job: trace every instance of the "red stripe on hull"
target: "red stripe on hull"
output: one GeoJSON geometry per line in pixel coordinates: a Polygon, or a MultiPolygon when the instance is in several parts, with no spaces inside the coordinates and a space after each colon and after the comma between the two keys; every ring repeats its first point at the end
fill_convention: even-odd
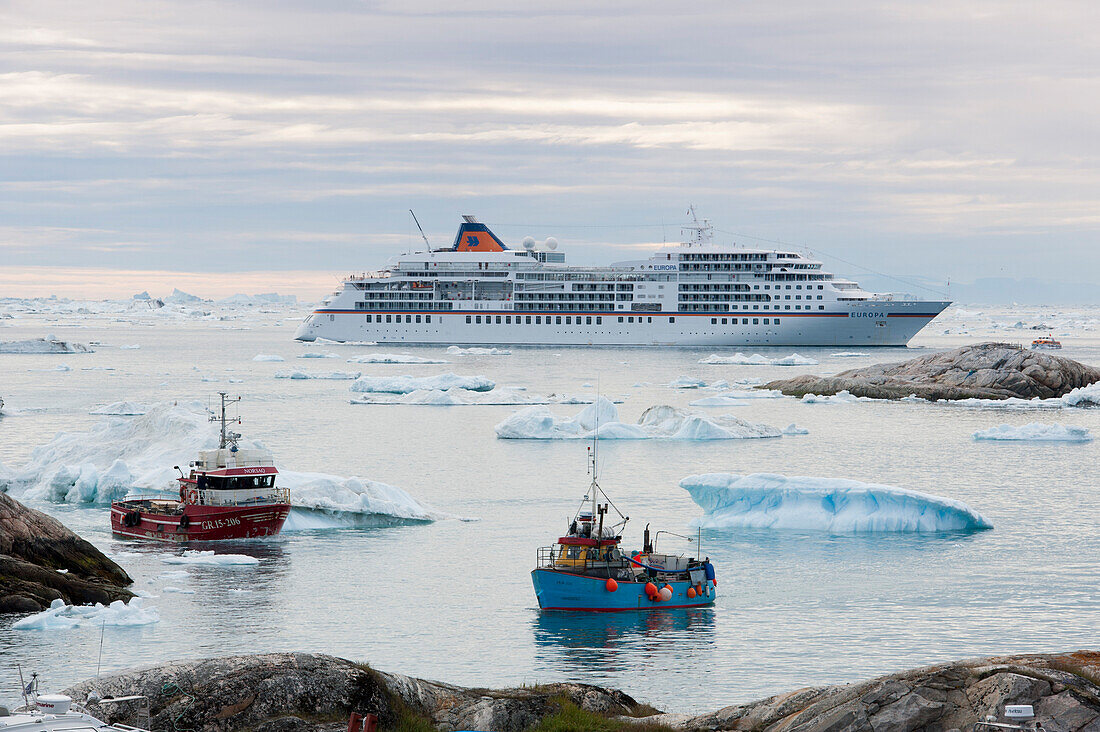
{"type": "Polygon", "coordinates": [[[712,598],[710,601],[703,603],[697,603],[674,605],[659,604],[655,603],[649,606],[618,608],[582,608],[560,607],[553,607],[539,608],[544,611],[590,612],[646,612],[656,610],[707,607],[715,604],[712,598]]]}
{"type": "Polygon", "coordinates": [[[140,507],[124,502],[112,503],[111,516],[112,533],[121,536],[167,542],[206,541],[263,537],[277,535],[285,522],[290,510],[290,504],[267,504],[244,506],[186,506],[182,515],[142,511],[140,507]],[[123,516],[137,510],[141,520],[134,526],[123,526],[123,516]],[[180,518],[186,516],[189,522],[188,526],[180,528],[180,518]]]}

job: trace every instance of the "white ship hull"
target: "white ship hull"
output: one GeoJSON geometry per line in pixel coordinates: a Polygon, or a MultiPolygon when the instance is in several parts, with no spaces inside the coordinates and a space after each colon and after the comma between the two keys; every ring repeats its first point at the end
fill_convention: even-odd
{"type": "Polygon", "coordinates": [[[365,312],[317,309],[298,330],[296,338],[303,341],[318,340],[373,342],[381,344],[431,345],[664,346],[905,346],[924,326],[950,304],[943,301],[866,301],[827,311],[764,317],[760,312],[719,315],[691,313],[639,315],[620,312],[575,314],[477,310],[446,312],[407,312],[371,313],[370,323],[365,312]],[[565,325],[567,316],[574,322],[565,325]]]}

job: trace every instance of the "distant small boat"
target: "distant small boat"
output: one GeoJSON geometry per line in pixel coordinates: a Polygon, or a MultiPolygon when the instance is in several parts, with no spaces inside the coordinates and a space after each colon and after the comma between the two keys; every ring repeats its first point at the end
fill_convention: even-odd
{"type": "Polygon", "coordinates": [[[1054,339],[1052,335],[1048,335],[1047,337],[1043,337],[1033,340],[1031,344],[1031,350],[1058,350],[1062,349],[1062,344],[1058,341],[1054,339]]]}
{"type": "Polygon", "coordinates": [[[226,394],[221,392],[221,415],[211,419],[222,423],[219,449],[199,451],[199,460],[192,461],[190,473],[179,477],[179,500],[157,496],[130,498],[113,502],[111,508],[112,534],[134,538],[178,542],[266,537],[278,534],[289,514],[289,490],[275,486],[277,471],[270,453],[264,450],[238,448],[237,441],[240,435],[227,429],[226,394]]]}
{"type": "Polygon", "coordinates": [[[625,554],[620,550],[621,534],[629,518],[621,514],[599,486],[596,476],[596,445],[591,448],[591,485],[565,536],[561,536],[554,545],[537,549],[537,567],[531,573],[538,604],[542,610],[607,612],[707,606],[715,603],[717,583],[713,567],[707,558],[656,553],[656,535],[672,532],[658,531],[651,540],[648,524],[645,529],[642,550],[625,554]],[[619,515],[619,521],[610,527],[604,524],[609,508],[619,515]]]}

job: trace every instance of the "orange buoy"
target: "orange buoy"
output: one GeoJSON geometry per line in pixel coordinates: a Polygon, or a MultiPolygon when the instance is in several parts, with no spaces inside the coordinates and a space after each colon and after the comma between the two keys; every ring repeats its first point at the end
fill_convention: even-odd
{"type": "Polygon", "coordinates": [[[618,589],[618,584],[614,578],[608,578],[605,584],[605,586],[608,592],[614,592],[618,589]]]}
{"type": "Polygon", "coordinates": [[[690,599],[691,599],[695,598],[697,593],[693,587],[689,587],[686,592],[686,596],[690,599]]]}
{"type": "Polygon", "coordinates": [[[674,592],[674,588],[669,584],[666,583],[662,589],[668,589],[670,593],[674,592]]]}
{"type": "Polygon", "coordinates": [[[697,595],[701,595],[702,593],[702,585],[698,582],[695,586],[695,590],[697,595]]]}
{"type": "Polygon", "coordinates": [[[662,601],[667,601],[671,599],[673,594],[671,588],[667,585],[662,588],[658,594],[662,601]]]}
{"type": "Polygon", "coordinates": [[[647,595],[651,597],[658,593],[658,589],[654,583],[648,582],[645,586],[644,590],[647,595]]]}

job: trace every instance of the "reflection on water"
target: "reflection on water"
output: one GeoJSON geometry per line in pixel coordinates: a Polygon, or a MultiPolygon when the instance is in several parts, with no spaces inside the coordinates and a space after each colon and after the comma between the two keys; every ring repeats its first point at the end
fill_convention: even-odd
{"type": "Polygon", "coordinates": [[[675,663],[668,656],[674,654],[679,657],[692,656],[713,647],[716,623],[714,607],[637,612],[597,613],[542,612],[531,623],[536,649],[536,660],[540,665],[562,669],[568,674],[613,674],[644,660],[667,668],[675,663]]]}

